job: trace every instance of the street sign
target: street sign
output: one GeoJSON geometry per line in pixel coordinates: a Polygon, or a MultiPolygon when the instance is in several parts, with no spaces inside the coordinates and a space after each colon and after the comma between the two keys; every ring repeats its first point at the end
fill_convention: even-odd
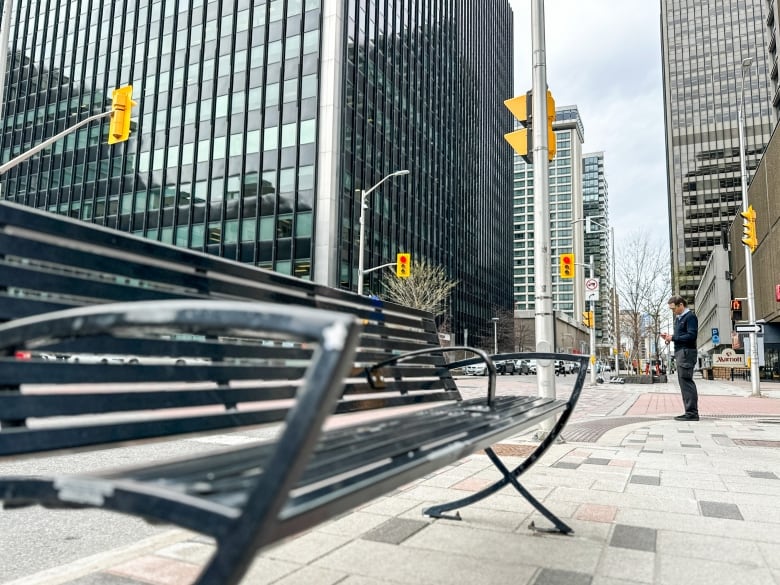
{"type": "Polygon", "coordinates": [[[599,301],[599,278],[588,278],[584,280],[585,298],[586,301],[599,301]]]}
{"type": "Polygon", "coordinates": [[[763,332],[763,326],[760,324],[743,324],[741,325],[735,325],[735,331],[738,333],[759,333],[759,334],[763,332]]]}

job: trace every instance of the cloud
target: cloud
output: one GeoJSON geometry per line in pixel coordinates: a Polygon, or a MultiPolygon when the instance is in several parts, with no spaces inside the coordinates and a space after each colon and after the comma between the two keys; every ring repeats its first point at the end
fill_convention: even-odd
{"type": "MultiPolygon", "coordinates": [[[[547,80],[558,105],[577,105],[585,130],[584,152],[605,151],[605,174],[608,180],[611,222],[616,231],[616,244],[640,228],[668,236],[668,219],[660,35],[660,8],[658,3],[645,0],[546,0],[545,5],[545,28],[547,80]]],[[[530,89],[532,76],[532,59],[530,2],[526,0],[510,0],[515,16],[515,96],[530,89]]]]}

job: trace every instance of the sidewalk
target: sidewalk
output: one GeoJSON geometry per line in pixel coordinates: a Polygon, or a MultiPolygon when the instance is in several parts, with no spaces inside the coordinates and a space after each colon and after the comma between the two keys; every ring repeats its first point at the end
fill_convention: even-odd
{"type": "MultiPolygon", "coordinates": [[[[520,481],[575,530],[574,536],[535,534],[526,528],[531,521],[543,527],[548,525],[519,495],[507,489],[461,512],[462,521],[432,520],[421,515],[424,506],[457,498],[480,488],[497,476],[485,455],[473,456],[259,555],[243,584],[384,585],[413,584],[482,585],[624,585],[640,583],[694,585],[780,585],[780,480],[780,399],[750,397],[750,383],[698,380],[701,421],[680,423],[670,418],[683,411],[676,383],[637,386],[601,385],[586,388],[574,417],[563,434],[567,442],[555,445],[520,481]]],[[[172,530],[135,544],[12,582],[30,585],[179,585],[190,583],[213,549],[206,539],[181,530],[172,530]]],[[[495,450],[513,464],[533,446],[532,432],[498,445],[495,450]]],[[[523,393],[534,390],[531,377],[501,377],[500,389],[523,393]]],[[[461,380],[462,385],[478,390],[485,379],[461,380]]]]}

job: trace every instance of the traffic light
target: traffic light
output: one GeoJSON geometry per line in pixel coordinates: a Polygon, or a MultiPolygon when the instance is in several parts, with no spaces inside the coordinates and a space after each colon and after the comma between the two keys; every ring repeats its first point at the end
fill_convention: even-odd
{"type": "Polygon", "coordinates": [[[408,278],[411,272],[411,268],[410,264],[411,256],[409,253],[397,253],[396,269],[396,273],[397,277],[402,278],[408,278]]]}
{"type": "Polygon", "coordinates": [[[556,116],[555,109],[555,102],[549,88],[546,95],[547,103],[547,124],[548,146],[548,160],[552,161],[556,153],[556,136],[552,126],[556,116]]]}
{"type": "Polygon", "coordinates": [[[740,214],[743,218],[743,232],[742,243],[750,248],[751,252],[754,252],[758,245],[756,233],[756,225],[755,227],[756,214],[751,204],[746,211],[740,212],[740,214]]]}
{"type": "Polygon", "coordinates": [[[731,302],[731,321],[739,321],[743,320],[742,307],[742,301],[738,299],[733,299],[731,302]]]}
{"type": "Polygon", "coordinates": [[[129,85],[112,90],[112,112],[110,118],[109,129],[108,144],[113,144],[125,141],[129,138],[130,133],[131,113],[132,107],[137,104],[132,99],[133,86],[129,85]]]}
{"type": "Polygon", "coordinates": [[[569,279],[574,278],[575,274],[575,270],[574,253],[564,253],[559,255],[559,272],[560,278],[565,279],[569,279]]]}
{"type": "Polygon", "coordinates": [[[531,121],[532,107],[532,92],[530,91],[525,94],[508,99],[504,101],[505,105],[519,122],[525,126],[525,127],[504,135],[505,139],[527,164],[533,164],[533,153],[531,121]]]}
{"type": "MultiPolygon", "coordinates": [[[[527,164],[533,164],[532,97],[532,92],[528,91],[527,93],[504,101],[505,105],[515,117],[524,127],[509,133],[505,134],[505,139],[527,164]]],[[[548,89],[546,93],[547,105],[548,160],[552,160],[556,153],[556,138],[553,128],[553,123],[555,119],[555,102],[550,91],[548,89]]]]}
{"type": "Polygon", "coordinates": [[[593,311],[586,311],[582,313],[583,317],[583,324],[591,329],[594,325],[594,315],[593,311]]]}

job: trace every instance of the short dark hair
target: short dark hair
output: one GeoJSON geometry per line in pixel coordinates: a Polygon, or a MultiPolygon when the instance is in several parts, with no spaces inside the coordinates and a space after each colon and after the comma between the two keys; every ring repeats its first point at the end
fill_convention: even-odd
{"type": "Polygon", "coordinates": [[[687,302],[684,297],[678,296],[671,296],[668,301],[667,304],[682,305],[687,308],[687,302]]]}

